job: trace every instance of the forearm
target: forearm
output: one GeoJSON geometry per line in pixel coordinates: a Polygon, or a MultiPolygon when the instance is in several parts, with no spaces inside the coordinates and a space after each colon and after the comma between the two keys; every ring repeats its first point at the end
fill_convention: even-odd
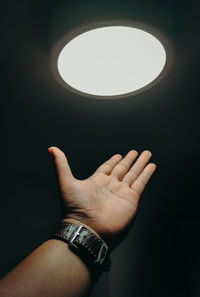
{"type": "Polygon", "coordinates": [[[76,254],[71,251],[66,243],[55,239],[52,239],[47,241],[40,246],[13,270],[0,281],[0,296],[9,297],[76,297],[87,296],[91,285],[90,273],[87,267],[81,259],[76,254]]]}

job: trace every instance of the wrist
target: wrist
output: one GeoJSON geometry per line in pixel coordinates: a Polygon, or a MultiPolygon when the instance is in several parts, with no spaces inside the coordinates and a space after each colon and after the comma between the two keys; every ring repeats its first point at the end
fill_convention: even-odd
{"type": "Polygon", "coordinates": [[[81,225],[85,226],[87,228],[92,232],[100,239],[102,240],[102,239],[98,233],[92,228],[88,225],[83,222],[83,221],[75,219],[69,218],[64,218],[66,219],[62,219],[61,222],[64,223],[70,223],[78,226],[81,225]]]}
{"type": "Polygon", "coordinates": [[[85,263],[92,272],[92,274],[101,275],[102,271],[109,271],[111,266],[109,254],[109,249],[107,245],[101,238],[97,232],[92,228],[84,223],[82,221],[70,218],[66,218],[61,220],[61,224],[57,228],[50,237],[61,240],[67,243],[70,249],[76,253],[85,263]]]}

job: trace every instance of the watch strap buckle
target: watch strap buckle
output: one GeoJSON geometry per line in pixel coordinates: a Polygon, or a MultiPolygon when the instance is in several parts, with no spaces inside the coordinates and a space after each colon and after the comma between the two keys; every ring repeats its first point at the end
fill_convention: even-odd
{"type": "Polygon", "coordinates": [[[76,249],[80,249],[78,247],[74,242],[77,237],[78,236],[80,235],[80,231],[83,227],[83,225],[79,226],[78,226],[71,235],[69,239],[69,244],[68,242],[69,246],[70,246],[76,249]]]}

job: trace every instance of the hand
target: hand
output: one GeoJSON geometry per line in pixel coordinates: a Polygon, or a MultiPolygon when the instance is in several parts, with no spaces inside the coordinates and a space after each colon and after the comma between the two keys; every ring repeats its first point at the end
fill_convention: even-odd
{"type": "Polygon", "coordinates": [[[152,155],[150,151],[143,151],[135,163],[132,165],[138,155],[137,151],[131,150],[123,159],[120,154],[116,154],[98,168],[92,176],[84,180],[79,180],[74,177],[69,166],[66,156],[58,147],[50,147],[49,151],[54,157],[62,200],[63,221],[82,224],[86,225],[94,231],[112,247],[112,248],[122,240],[127,233],[135,215],[142,192],[156,169],[156,165],[152,163],[147,164],[152,155]]]}

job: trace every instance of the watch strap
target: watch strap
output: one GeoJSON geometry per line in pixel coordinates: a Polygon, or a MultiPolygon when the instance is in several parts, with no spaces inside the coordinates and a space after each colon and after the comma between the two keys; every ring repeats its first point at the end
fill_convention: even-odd
{"type": "Polygon", "coordinates": [[[105,242],[96,236],[96,235],[83,225],[77,226],[70,223],[66,223],[62,222],[59,226],[53,233],[49,238],[54,238],[59,239],[67,243],[72,250],[80,256],[82,256],[81,258],[85,260],[95,267],[95,268],[100,269],[105,271],[109,271],[111,267],[110,257],[108,255],[108,247],[105,242]]]}

